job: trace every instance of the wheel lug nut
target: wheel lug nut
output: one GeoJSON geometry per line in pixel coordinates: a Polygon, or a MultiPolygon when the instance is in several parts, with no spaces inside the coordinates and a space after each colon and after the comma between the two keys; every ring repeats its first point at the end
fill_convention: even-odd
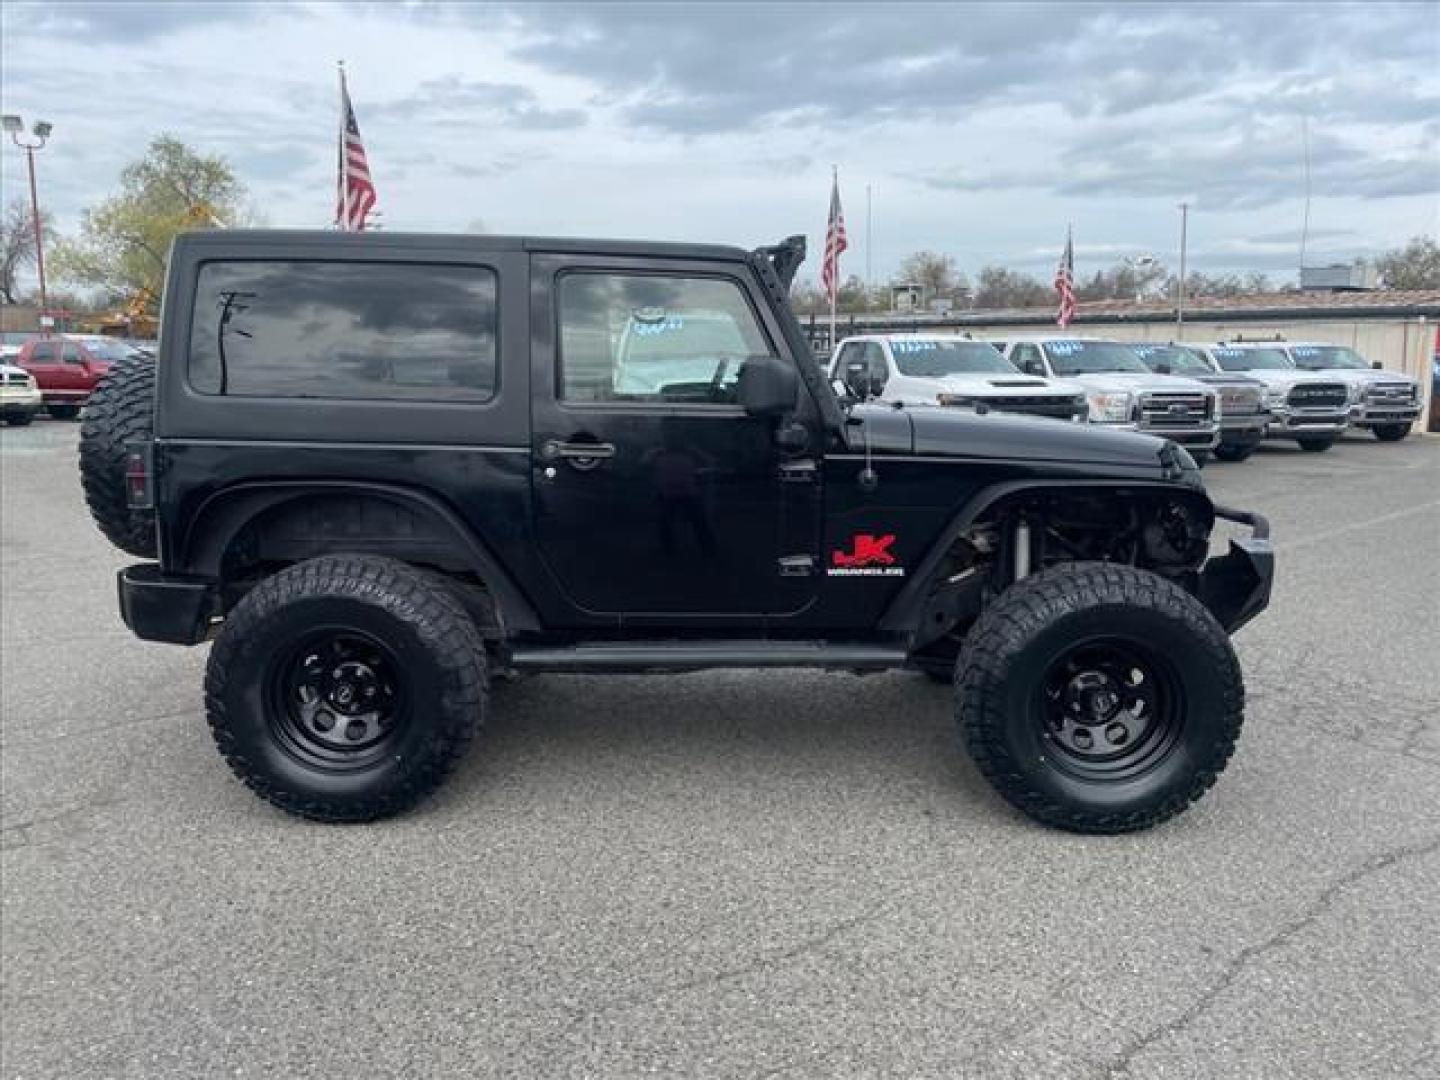
{"type": "Polygon", "coordinates": [[[1122,745],[1128,741],[1129,735],[1128,729],[1122,724],[1115,723],[1106,728],[1106,735],[1110,742],[1116,745],[1122,745]]]}
{"type": "Polygon", "coordinates": [[[353,720],[347,725],[345,733],[347,738],[352,741],[357,741],[364,737],[366,729],[365,724],[358,720],[353,720]]]}
{"type": "Polygon", "coordinates": [[[1083,750],[1087,750],[1091,748],[1093,744],[1093,739],[1089,731],[1083,730],[1075,731],[1073,738],[1077,747],[1083,750]]]}

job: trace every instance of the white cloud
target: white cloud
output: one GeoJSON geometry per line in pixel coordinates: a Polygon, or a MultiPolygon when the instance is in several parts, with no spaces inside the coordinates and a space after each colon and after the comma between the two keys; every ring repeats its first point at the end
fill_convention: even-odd
{"type": "MultiPolygon", "coordinates": [[[[489,231],[690,239],[756,244],[803,230],[819,250],[832,163],[839,164],[852,241],[844,270],[864,268],[864,186],[875,188],[875,274],[886,277],[906,253],[924,247],[950,252],[970,274],[990,260],[1044,272],[1073,221],[1081,273],[1138,251],[1170,259],[1178,236],[1177,200],[1194,195],[1190,234],[1200,266],[1285,271],[1294,244],[1270,238],[1298,230],[1302,182],[1301,115],[1309,115],[1315,164],[1311,248],[1317,257],[1351,258],[1437,228],[1440,173],[1435,9],[1426,5],[1117,7],[690,6],[526,7],[310,5],[8,5],[0,62],[4,109],[54,121],[56,137],[39,159],[43,199],[67,230],[115,185],[120,168],[161,131],[232,160],[269,225],[323,228],[333,208],[336,58],[344,57],[389,229],[461,230],[481,218],[489,231]],[[64,38],[65,63],[55,64],[56,38],[64,38]]],[[[24,157],[7,144],[0,175],[7,197],[23,191],[24,157]]]]}

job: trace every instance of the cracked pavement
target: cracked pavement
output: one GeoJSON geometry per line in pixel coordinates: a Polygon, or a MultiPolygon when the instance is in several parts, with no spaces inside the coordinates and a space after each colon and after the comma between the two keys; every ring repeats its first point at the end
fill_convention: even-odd
{"type": "Polygon", "coordinates": [[[1115,838],[1074,837],[1029,825],[990,793],[952,734],[949,693],[914,674],[706,673],[675,678],[543,676],[497,690],[492,726],[442,793],[411,816],[369,827],[321,827],[284,818],[234,782],[210,743],[199,704],[204,653],[134,641],[116,615],[112,571],[124,562],[87,523],[74,470],[75,424],[0,430],[0,1074],[12,1078],[263,1076],[826,1077],[1412,1077],[1440,1072],[1440,764],[1440,437],[1387,446],[1354,436],[1323,456],[1267,445],[1250,462],[1206,471],[1215,499],[1272,517],[1280,571],[1273,608],[1237,637],[1251,700],[1239,751],[1215,789],[1185,816],[1151,833],[1115,838]]]}

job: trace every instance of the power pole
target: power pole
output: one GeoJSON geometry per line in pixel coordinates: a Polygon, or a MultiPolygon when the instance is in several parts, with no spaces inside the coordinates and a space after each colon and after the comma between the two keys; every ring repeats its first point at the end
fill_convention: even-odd
{"type": "Polygon", "coordinates": [[[866,264],[865,279],[866,283],[867,305],[870,299],[869,295],[873,287],[872,264],[873,238],[873,220],[872,185],[867,184],[866,189],[866,264]]]}
{"type": "Polygon", "coordinates": [[[1180,264],[1177,297],[1176,321],[1177,339],[1182,336],[1186,290],[1187,235],[1189,202],[1181,202],[1178,207],[1181,211],[1180,264]]]}

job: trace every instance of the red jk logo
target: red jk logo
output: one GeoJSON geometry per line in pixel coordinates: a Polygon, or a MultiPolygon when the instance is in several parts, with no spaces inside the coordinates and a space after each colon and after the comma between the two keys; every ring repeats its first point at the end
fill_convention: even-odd
{"type": "Polygon", "coordinates": [[[896,557],[888,550],[897,537],[893,534],[888,534],[878,537],[867,534],[857,534],[853,539],[853,551],[836,550],[832,552],[833,566],[842,567],[887,566],[896,564],[896,557]]]}

